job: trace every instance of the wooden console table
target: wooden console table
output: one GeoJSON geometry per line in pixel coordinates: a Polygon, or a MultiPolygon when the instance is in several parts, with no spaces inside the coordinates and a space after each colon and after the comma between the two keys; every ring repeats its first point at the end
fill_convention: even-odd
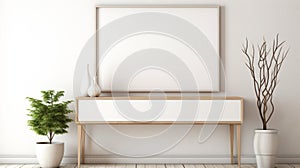
{"type": "Polygon", "coordinates": [[[158,118],[153,121],[131,121],[125,118],[118,112],[115,103],[119,101],[130,101],[131,104],[135,104],[144,107],[145,103],[149,103],[150,97],[137,96],[135,97],[77,97],[76,100],[76,117],[75,121],[78,126],[78,167],[80,167],[80,162],[84,163],[84,156],[85,136],[84,125],[95,124],[121,124],[128,125],[133,124],[137,125],[148,124],[156,125],[171,124],[206,124],[229,125],[230,139],[230,143],[231,163],[234,164],[234,126],[236,126],[237,148],[237,158],[238,168],[241,164],[241,125],[243,122],[243,98],[239,97],[181,97],[177,96],[161,97],[151,97],[151,101],[163,101],[166,107],[163,113],[158,118]],[[189,103],[198,103],[197,112],[198,114],[196,118],[192,118],[178,119],[178,114],[181,113],[179,104],[184,102],[189,103]],[[211,106],[219,106],[215,110],[211,110],[211,106]],[[209,117],[207,117],[209,113],[209,117]]]}

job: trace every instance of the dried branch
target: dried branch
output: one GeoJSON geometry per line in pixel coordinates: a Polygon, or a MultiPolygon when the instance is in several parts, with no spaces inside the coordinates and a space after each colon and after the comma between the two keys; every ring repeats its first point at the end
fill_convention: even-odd
{"type": "Polygon", "coordinates": [[[251,46],[251,51],[249,51],[249,42],[247,38],[245,43],[242,47],[242,51],[245,55],[247,59],[246,65],[250,72],[251,77],[253,81],[254,90],[257,101],[256,102],[260,116],[263,126],[264,131],[267,129],[267,125],[273,114],[275,110],[275,107],[273,101],[273,95],[276,87],[278,83],[278,75],[284,61],[289,53],[289,49],[286,50],[284,49],[285,41],[279,42],[279,37],[278,33],[272,43],[272,47],[268,48],[267,43],[264,38],[262,44],[257,46],[258,56],[258,60],[256,61],[255,56],[255,48],[253,44],[251,46]],[[256,64],[255,62],[257,62],[257,66],[253,66],[256,64]]]}

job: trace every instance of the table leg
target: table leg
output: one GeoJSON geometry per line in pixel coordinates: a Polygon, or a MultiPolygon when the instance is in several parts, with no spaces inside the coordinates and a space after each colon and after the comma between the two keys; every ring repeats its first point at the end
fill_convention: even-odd
{"type": "Polygon", "coordinates": [[[234,162],[234,125],[232,124],[230,124],[230,148],[231,160],[231,164],[235,163],[234,162]]]}
{"type": "Polygon", "coordinates": [[[241,166],[241,125],[237,125],[237,146],[238,152],[237,150],[238,160],[238,168],[242,167],[241,166]]]}
{"type": "Polygon", "coordinates": [[[78,168],[80,168],[81,156],[81,147],[82,141],[81,143],[82,138],[81,140],[82,136],[82,126],[80,125],[77,126],[78,138],[78,154],[77,152],[78,156],[78,168]]]}
{"type": "Polygon", "coordinates": [[[81,128],[81,161],[84,165],[85,161],[85,155],[84,157],[85,151],[85,130],[83,125],[81,128]]]}

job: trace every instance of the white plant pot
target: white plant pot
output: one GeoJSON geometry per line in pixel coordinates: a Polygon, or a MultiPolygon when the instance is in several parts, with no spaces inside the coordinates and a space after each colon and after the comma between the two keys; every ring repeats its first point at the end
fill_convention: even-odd
{"type": "Polygon", "coordinates": [[[254,151],[256,156],[257,168],[274,168],[274,166],[277,154],[278,142],[278,130],[270,129],[268,130],[255,130],[254,143],[254,151]]]}
{"type": "Polygon", "coordinates": [[[43,142],[37,142],[36,147],[36,153],[38,161],[41,167],[59,167],[60,164],[62,160],[64,153],[64,143],[55,142],[51,144],[43,142]]]}

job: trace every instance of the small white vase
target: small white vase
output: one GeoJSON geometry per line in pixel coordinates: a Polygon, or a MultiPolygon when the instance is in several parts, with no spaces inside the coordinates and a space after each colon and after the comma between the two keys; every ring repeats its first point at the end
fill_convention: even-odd
{"type": "Polygon", "coordinates": [[[87,91],[89,96],[92,97],[96,97],[100,95],[101,91],[101,90],[97,82],[97,77],[93,77],[91,81],[90,86],[88,89],[88,91],[87,91]]]}
{"type": "Polygon", "coordinates": [[[62,160],[64,153],[64,143],[61,143],[55,142],[51,144],[43,142],[37,142],[36,145],[36,153],[37,159],[41,167],[59,167],[60,164],[62,160]]]}
{"type": "Polygon", "coordinates": [[[272,129],[268,129],[270,130],[255,130],[254,143],[254,151],[256,156],[257,168],[274,168],[276,158],[277,154],[278,144],[278,130],[272,129]]]}

